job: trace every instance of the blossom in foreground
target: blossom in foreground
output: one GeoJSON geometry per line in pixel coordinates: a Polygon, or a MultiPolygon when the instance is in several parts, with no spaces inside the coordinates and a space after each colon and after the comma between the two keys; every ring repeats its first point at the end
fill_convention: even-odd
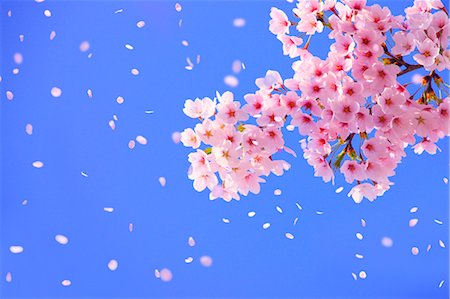
{"type": "Polygon", "coordinates": [[[184,112],[190,117],[200,120],[194,129],[188,127],[181,135],[182,144],[198,150],[188,156],[191,166],[189,174],[197,191],[209,190],[211,199],[239,200],[241,195],[260,192],[260,186],[270,174],[281,175],[291,166],[285,161],[276,159],[277,153],[283,151],[297,155],[284,144],[283,127],[296,128],[304,138],[300,142],[304,157],[314,170],[314,175],[332,183],[340,172],[346,181],[354,186],[347,195],[359,204],[364,197],[371,201],[385,193],[394,183],[390,181],[409,146],[417,155],[426,152],[434,155],[439,149],[436,143],[450,134],[448,85],[439,73],[450,70],[450,56],[449,43],[450,29],[448,13],[440,0],[416,0],[412,6],[405,9],[405,15],[394,16],[388,8],[377,5],[367,5],[365,0],[351,1],[347,0],[337,1],[299,0],[293,11],[297,20],[289,20],[285,12],[272,7],[269,29],[283,45],[283,54],[295,59],[292,65],[293,76],[283,80],[278,72],[270,69],[264,77],[256,79],[257,92],[244,96],[244,102],[235,101],[232,93],[217,94],[214,100],[207,98],[186,101],[184,112]],[[315,33],[328,34],[331,41],[328,56],[324,59],[314,56],[308,49],[315,33]],[[422,68],[429,73],[423,77],[419,88],[402,79],[404,75],[422,68]]]}

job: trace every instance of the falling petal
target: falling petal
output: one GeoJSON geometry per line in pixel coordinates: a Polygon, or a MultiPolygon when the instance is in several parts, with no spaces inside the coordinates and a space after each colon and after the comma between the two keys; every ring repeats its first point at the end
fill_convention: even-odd
{"type": "Polygon", "coordinates": [[[113,130],[115,130],[116,126],[115,127],[115,122],[112,120],[110,120],[108,124],[109,124],[110,128],[113,130]]]}
{"type": "Polygon", "coordinates": [[[18,68],[14,68],[12,72],[14,75],[20,74],[19,73],[20,70],[18,68]]]}
{"type": "Polygon", "coordinates": [[[193,68],[194,67],[189,65],[184,67],[186,68],[184,69],[188,70],[192,70],[193,68]]]}
{"type": "Polygon", "coordinates": [[[365,257],[363,255],[359,254],[355,254],[355,257],[359,259],[363,259],[365,257]]]}
{"type": "Polygon", "coordinates": [[[182,19],[180,19],[178,25],[180,28],[182,25],[182,19]]]}
{"type": "Polygon", "coordinates": [[[223,222],[228,224],[229,222],[230,224],[230,220],[227,218],[222,218],[222,220],[223,222]]]}
{"type": "Polygon", "coordinates": [[[410,213],[414,213],[418,211],[418,207],[414,207],[410,209],[410,213]]]}
{"type": "Polygon", "coordinates": [[[66,236],[58,234],[58,235],[55,236],[55,238],[56,242],[57,242],[62,245],[64,245],[68,244],[69,240],[66,236]]]}
{"type": "Polygon", "coordinates": [[[129,227],[128,227],[130,234],[133,230],[133,223],[129,223],[129,227]]]}
{"type": "Polygon", "coordinates": [[[51,17],[52,14],[50,10],[46,9],[48,10],[44,10],[44,15],[47,17],[51,17]]]}
{"type": "Polygon", "coordinates": [[[175,6],[176,11],[179,12],[182,10],[182,6],[178,3],[176,3],[175,6]]]}
{"type": "Polygon", "coordinates": [[[429,243],[426,250],[428,253],[431,249],[432,245],[430,244],[429,243]]]}
{"type": "Polygon", "coordinates": [[[134,140],[130,140],[128,144],[129,149],[134,149],[135,145],[135,141],[134,140]]]}
{"type": "Polygon", "coordinates": [[[22,205],[24,205],[24,206],[28,204],[28,200],[26,199],[22,201],[22,205]]]}
{"type": "Polygon", "coordinates": [[[9,101],[13,100],[14,96],[14,94],[10,91],[6,91],[6,97],[9,101]]]}
{"type": "Polygon", "coordinates": [[[128,44],[126,44],[125,47],[129,50],[133,50],[134,48],[132,45],[128,44]]]}
{"type": "Polygon", "coordinates": [[[188,41],[184,40],[180,43],[182,43],[182,45],[187,47],[189,45],[188,41]]]}
{"type": "Polygon", "coordinates": [[[192,263],[193,259],[192,257],[189,257],[185,258],[184,262],[185,260],[185,263],[189,264],[192,263]]]}
{"type": "Polygon", "coordinates": [[[87,92],[88,97],[91,98],[93,97],[93,93],[91,89],[88,89],[87,92]]]}
{"type": "Polygon", "coordinates": [[[7,272],[6,277],[5,278],[6,282],[12,282],[12,276],[11,272],[7,272]]]}
{"type": "Polygon", "coordinates": [[[282,190],[278,189],[275,189],[274,191],[274,195],[278,196],[282,194],[282,190]]]}
{"type": "Polygon", "coordinates": [[[181,133],[177,131],[175,132],[173,132],[171,136],[172,137],[172,141],[176,144],[178,144],[180,142],[181,138],[181,133]]]}
{"type": "Polygon", "coordinates": [[[224,79],[224,83],[228,86],[233,88],[238,86],[239,82],[238,80],[235,76],[231,75],[227,75],[224,79]]]}
{"type": "Polygon", "coordinates": [[[448,178],[444,177],[443,180],[444,183],[447,184],[448,184],[449,181],[448,178]]]}
{"type": "Polygon", "coordinates": [[[302,206],[300,204],[296,203],[297,208],[301,211],[302,210],[302,206]]]}
{"type": "Polygon", "coordinates": [[[164,187],[166,184],[166,178],[164,177],[159,177],[159,179],[158,179],[161,186],[164,187]]]}
{"type": "Polygon", "coordinates": [[[188,244],[190,247],[194,247],[196,243],[195,239],[193,237],[189,237],[188,240],[188,244]]]}
{"type": "Polygon", "coordinates": [[[316,211],[316,214],[318,215],[322,215],[325,213],[322,211],[316,211]]]}
{"type": "Polygon", "coordinates": [[[264,223],[262,227],[264,228],[262,229],[267,229],[272,225],[269,223],[264,223]]]}
{"type": "Polygon", "coordinates": [[[436,219],[435,218],[434,222],[440,225],[444,224],[443,223],[443,221],[436,219]]]}
{"type": "Polygon", "coordinates": [[[196,57],[196,63],[199,64],[200,62],[201,56],[198,54],[196,57]]]}
{"type": "Polygon", "coordinates": [[[123,104],[124,102],[124,98],[122,96],[118,96],[116,100],[117,103],[119,104],[123,104]]]}
{"type": "Polygon", "coordinates": [[[55,31],[51,31],[49,38],[50,40],[54,40],[54,39],[56,36],[56,32],[55,31]]]}
{"type": "Polygon", "coordinates": [[[361,219],[361,223],[362,227],[366,227],[366,221],[363,219],[361,219]]]}
{"type": "Polygon", "coordinates": [[[81,52],[85,52],[89,50],[90,46],[90,43],[88,41],[84,41],[80,43],[79,48],[81,52]]]}
{"type": "Polygon", "coordinates": [[[234,26],[240,28],[238,27],[242,27],[245,26],[246,22],[245,19],[241,18],[236,18],[233,20],[233,24],[234,26]]]}
{"type": "Polygon", "coordinates": [[[444,280],[443,280],[439,283],[438,287],[441,288],[442,288],[443,284],[444,284],[444,280]]]}
{"type": "Polygon", "coordinates": [[[366,272],[365,271],[361,271],[359,272],[359,276],[361,279],[365,279],[367,276],[366,272]]]}
{"type": "Polygon", "coordinates": [[[389,248],[393,246],[393,240],[391,238],[387,237],[383,237],[381,241],[382,245],[385,247],[389,248]]]}
{"type": "Polygon", "coordinates": [[[148,114],[152,114],[155,112],[152,110],[146,110],[145,113],[148,114]]]}
{"type": "Polygon", "coordinates": [[[118,268],[118,264],[117,260],[113,259],[109,261],[108,266],[109,270],[114,271],[118,268]]]}
{"type": "Polygon", "coordinates": [[[423,76],[417,73],[415,73],[412,77],[411,79],[414,84],[421,84],[423,80],[423,76]]]}
{"type": "Polygon", "coordinates": [[[288,233],[285,233],[285,236],[286,238],[291,240],[294,239],[294,235],[290,233],[286,232],[288,233]]]}
{"type": "Polygon", "coordinates": [[[22,34],[18,36],[20,37],[19,38],[20,42],[23,42],[24,40],[24,35],[22,34]]]}
{"type": "Polygon", "coordinates": [[[246,68],[244,63],[242,63],[242,69],[245,70],[246,68]]]}
{"type": "Polygon", "coordinates": [[[15,53],[13,57],[14,57],[14,62],[19,65],[23,63],[23,57],[21,53],[15,53]]]}
{"type": "Polygon", "coordinates": [[[241,72],[242,68],[242,62],[239,60],[235,60],[234,62],[233,60],[232,67],[232,71],[237,74],[241,72]]]}
{"type": "Polygon", "coordinates": [[[9,247],[11,253],[18,254],[23,252],[24,250],[25,249],[21,246],[15,245],[11,246],[10,245],[10,249],[9,247]]]}
{"type": "Polygon", "coordinates": [[[33,126],[31,124],[27,124],[25,128],[25,130],[26,134],[31,135],[33,134],[33,126]]]}
{"type": "Polygon", "coordinates": [[[210,267],[212,265],[213,261],[211,257],[209,256],[201,256],[200,258],[200,262],[202,266],[206,267],[210,267]]]}
{"type": "Polygon", "coordinates": [[[411,253],[414,255],[418,255],[419,253],[419,249],[416,247],[412,247],[411,249],[411,253]]]}
{"type": "Polygon", "coordinates": [[[280,213],[283,213],[282,209],[280,208],[282,207],[276,206],[276,210],[280,213]]]}
{"type": "Polygon", "coordinates": [[[60,97],[62,93],[62,90],[60,88],[56,87],[52,87],[51,90],[51,95],[56,98],[60,97]]]}
{"type": "Polygon", "coordinates": [[[139,73],[140,73],[138,69],[134,68],[131,70],[131,74],[135,76],[139,75],[139,73]]]}
{"type": "Polygon", "coordinates": [[[358,232],[357,234],[356,232],[356,235],[357,239],[362,240],[363,240],[363,235],[362,234],[358,232]]]}
{"type": "Polygon", "coordinates": [[[351,273],[354,280],[357,280],[357,275],[355,273],[351,273]]]}
{"type": "Polygon", "coordinates": [[[69,280],[64,280],[60,283],[65,287],[67,287],[71,285],[71,281],[69,280]]]}
{"type": "Polygon", "coordinates": [[[32,166],[36,168],[42,168],[44,165],[44,163],[40,161],[36,161],[32,163],[32,166]]]}
{"type": "Polygon", "coordinates": [[[121,13],[125,10],[121,9],[119,9],[114,12],[115,14],[120,13],[121,13]]]}
{"type": "Polygon", "coordinates": [[[166,268],[159,270],[160,279],[164,282],[168,282],[172,280],[173,276],[172,272],[168,269],[166,268]]]}
{"type": "Polygon", "coordinates": [[[136,137],[136,141],[140,144],[142,145],[146,145],[147,143],[147,139],[144,137],[140,135],[136,137]]]}
{"type": "Polygon", "coordinates": [[[105,207],[102,209],[106,212],[112,213],[114,210],[114,208],[110,207],[105,207]]]}
{"type": "Polygon", "coordinates": [[[445,248],[445,243],[441,240],[439,240],[439,243],[440,247],[445,248]]]}
{"type": "Polygon", "coordinates": [[[160,278],[161,276],[160,275],[160,271],[157,269],[155,269],[154,272],[154,274],[156,278],[160,278]]]}
{"type": "Polygon", "coordinates": [[[342,186],[338,188],[335,190],[335,193],[339,193],[338,194],[342,192],[344,188],[342,186]]]}
{"type": "Polygon", "coordinates": [[[409,227],[411,228],[416,226],[419,220],[416,218],[412,219],[410,219],[409,222],[409,227]]]}
{"type": "Polygon", "coordinates": [[[117,121],[118,121],[118,118],[116,114],[114,114],[113,117],[114,120],[117,121]]]}
{"type": "Polygon", "coordinates": [[[143,20],[139,21],[138,21],[136,25],[138,28],[142,28],[146,25],[145,21],[141,21],[143,20]]]}
{"type": "Polygon", "coordinates": [[[257,214],[253,211],[250,211],[250,213],[249,211],[247,215],[249,215],[247,216],[251,218],[255,216],[257,214]]]}
{"type": "Polygon", "coordinates": [[[88,176],[88,174],[86,172],[82,171],[81,170],[81,174],[82,176],[87,178],[88,176]]]}

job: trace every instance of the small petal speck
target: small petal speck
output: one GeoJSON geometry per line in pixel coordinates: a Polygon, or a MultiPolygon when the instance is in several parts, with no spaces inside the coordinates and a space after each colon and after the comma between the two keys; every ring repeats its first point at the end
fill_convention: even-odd
{"type": "Polygon", "coordinates": [[[432,246],[431,244],[428,244],[426,251],[429,252],[431,250],[432,246]]]}
{"type": "Polygon", "coordinates": [[[264,228],[262,229],[266,229],[265,230],[269,228],[271,225],[270,223],[264,223],[262,227],[264,228]]]}
{"type": "Polygon", "coordinates": [[[335,190],[335,194],[336,193],[338,194],[342,192],[344,188],[342,186],[338,188],[335,190]]]}
{"type": "Polygon", "coordinates": [[[228,75],[224,77],[224,83],[228,86],[234,88],[238,86],[239,85],[239,81],[235,76],[231,75],[228,75]]]}
{"type": "Polygon", "coordinates": [[[412,219],[410,219],[409,222],[409,227],[411,228],[416,226],[419,220],[416,218],[412,219]]]}
{"type": "Polygon", "coordinates": [[[164,282],[168,282],[172,280],[173,276],[173,275],[170,269],[164,268],[165,269],[161,269],[159,272],[160,279],[164,282]]]}
{"type": "Polygon", "coordinates": [[[9,101],[13,100],[14,96],[13,92],[9,91],[6,91],[6,97],[9,101]]]}
{"type": "Polygon", "coordinates": [[[302,206],[300,204],[296,203],[297,208],[301,211],[302,210],[302,206]]]}
{"type": "Polygon", "coordinates": [[[132,233],[133,229],[133,223],[129,223],[129,227],[128,228],[130,233],[132,233]]]}
{"type": "Polygon", "coordinates": [[[55,236],[55,241],[60,244],[63,245],[64,245],[68,244],[69,240],[66,236],[59,234],[55,236]]]}
{"type": "Polygon", "coordinates": [[[316,214],[318,215],[322,215],[325,213],[322,211],[316,211],[316,214]]]}
{"type": "Polygon", "coordinates": [[[443,280],[439,283],[438,287],[441,288],[442,288],[443,284],[444,284],[444,280],[443,280]]]}
{"type": "Polygon", "coordinates": [[[418,247],[412,247],[411,249],[411,253],[414,255],[418,255],[419,254],[419,250],[418,247]]]}
{"type": "Polygon", "coordinates": [[[192,263],[193,259],[192,257],[188,257],[186,258],[185,259],[185,263],[189,264],[192,263]]]}
{"type": "Polygon", "coordinates": [[[108,266],[108,267],[110,271],[114,271],[117,270],[118,266],[118,261],[114,259],[113,259],[109,261],[108,266]]]}
{"type": "Polygon", "coordinates": [[[111,213],[114,211],[114,208],[110,207],[105,207],[102,209],[106,212],[111,213]]]}
{"type": "Polygon", "coordinates": [[[359,277],[362,279],[366,279],[367,275],[365,271],[360,271],[359,273],[359,277]]]}
{"type": "Polygon", "coordinates": [[[91,89],[88,89],[87,92],[88,97],[91,98],[93,97],[93,93],[91,89]]]}
{"type": "Polygon", "coordinates": [[[435,218],[434,222],[440,225],[444,224],[443,223],[443,221],[436,219],[435,218]]]}
{"type": "Polygon", "coordinates": [[[182,10],[182,6],[178,3],[176,3],[175,6],[176,11],[179,12],[182,10]]]}
{"type": "Polygon", "coordinates": [[[118,96],[116,100],[117,103],[119,104],[123,104],[124,102],[124,98],[120,96],[118,96]]]}
{"type": "Polygon", "coordinates": [[[56,32],[55,31],[51,31],[50,36],[49,34],[49,38],[51,41],[55,39],[54,38],[56,37],[56,32]]]}
{"type": "Polygon", "coordinates": [[[238,27],[242,27],[245,26],[246,22],[245,19],[241,18],[236,18],[233,20],[233,24],[234,26],[240,28],[238,27]]]}
{"type": "Polygon", "coordinates": [[[27,135],[32,135],[33,133],[33,126],[31,124],[27,124],[25,128],[25,131],[27,135]]]}
{"type": "Polygon", "coordinates": [[[356,233],[356,235],[357,239],[362,240],[363,240],[363,235],[360,233],[356,233]]]}
{"type": "Polygon", "coordinates": [[[282,194],[282,190],[278,189],[277,189],[275,190],[274,191],[274,195],[278,196],[282,194]]]}
{"type": "Polygon", "coordinates": [[[62,90],[61,89],[57,87],[53,87],[51,90],[51,95],[56,98],[60,97],[62,93],[62,90]]]}
{"type": "Polygon", "coordinates": [[[193,237],[189,237],[188,240],[188,244],[190,247],[194,247],[196,243],[195,239],[193,237]]]}
{"type": "Polygon", "coordinates": [[[355,273],[351,273],[354,280],[357,280],[357,275],[355,273]]]}
{"type": "Polygon", "coordinates": [[[154,272],[155,277],[159,279],[160,277],[160,273],[158,269],[155,269],[154,272]]]}
{"type": "Polygon", "coordinates": [[[365,257],[363,255],[359,254],[355,254],[355,257],[359,259],[363,259],[365,257]]]}
{"type": "Polygon", "coordinates": [[[291,240],[294,239],[294,235],[290,233],[285,233],[285,236],[286,238],[291,240]]]}
{"type": "Polygon", "coordinates": [[[142,28],[146,25],[145,21],[138,21],[136,25],[138,28],[142,28]]]}
{"type": "Polygon", "coordinates": [[[366,221],[363,219],[361,219],[361,225],[362,227],[366,227],[366,221]]]}
{"type": "Polygon", "coordinates": [[[80,43],[79,48],[81,52],[86,52],[88,51],[90,47],[90,43],[88,41],[84,41],[80,43]]]}
{"type": "Polygon", "coordinates": [[[230,220],[227,218],[222,218],[222,220],[223,222],[228,224],[229,222],[230,224],[230,220]]]}
{"type": "Polygon", "coordinates": [[[147,139],[144,137],[140,135],[136,137],[136,141],[140,144],[142,145],[146,145],[147,143],[147,139]]]}
{"type": "Polygon", "coordinates": [[[47,17],[51,17],[52,15],[51,11],[47,9],[47,10],[44,11],[44,15],[47,17]]]}
{"type": "Polygon", "coordinates": [[[23,252],[24,250],[25,249],[21,246],[15,245],[11,246],[10,245],[10,249],[9,247],[11,253],[18,254],[23,252]]]}
{"type": "Polygon", "coordinates": [[[410,209],[410,213],[414,213],[418,211],[418,207],[414,207],[410,209]]]}
{"type": "Polygon", "coordinates": [[[159,179],[158,179],[161,186],[164,187],[166,184],[166,178],[164,177],[159,177],[159,179]]]}
{"type": "Polygon", "coordinates": [[[6,282],[12,282],[12,276],[11,272],[7,272],[6,276],[5,277],[6,282]]]}
{"type": "Polygon", "coordinates": [[[85,172],[81,171],[81,174],[82,176],[87,178],[88,176],[89,175],[85,172]]]}
{"type": "Polygon", "coordinates": [[[64,280],[61,282],[62,286],[67,287],[71,285],[71,281],[69,280],[64,280]]]}
{"type": "Polygon", "coordinates": [[[202,266],[206,267],[210,267],[212,265],[213,261],[211,257],[209,256],[201,256],[200,258],[200,262],[202,266]]]}
{"type": "Polygon", "coordinates": [[[133,148],[134,150],[135,145],[135,141],[134,140],[130,140],[128,144],[128,148],[132,150],[133,148]]]}
{"type": "Polygon", "coordinates": [[[283,210],[280,208],[282,207],[276,206],[276,210],[280,213],[283,213],[283,210]]]}
{"type": "Polygon", "coordinates": [[[41,169],[44,165],[44,163],[40,161],[36,161],[32,163],[32,166],[39,169],[40,167],[41,169]]]}
{"type": "Polygon", "coordinates": [[[439,240],[439,243],[440,247],[445,248],[445,243],[441,240],[439,240]]]}
{"type": "Polygon", "coordinates": [[[444,177],[443,180],[444,183],[447,184],[448,184],[449,181],[448,178],[444,177]]]}
{"type": "Polygon", "coordinates": [[[250,211],[250,213],[249,211],[247,215],[249,215],[247,216],[251,218],[255,216],[257,214],[253,211],[250,211]]]}
{"type": "Polygon", "coordinates": [[[385,247],[389,248],[393,246],[393,240],[391,238],[387,237],[383,237],[381,241],[382,245],[385,247]]]}
{"type": "Polygon", "coordinates": [[[131,74],[135,76],[139,75],[139,73],[140,73],[138,69],[134,68],[131,70],[131,74]]]}

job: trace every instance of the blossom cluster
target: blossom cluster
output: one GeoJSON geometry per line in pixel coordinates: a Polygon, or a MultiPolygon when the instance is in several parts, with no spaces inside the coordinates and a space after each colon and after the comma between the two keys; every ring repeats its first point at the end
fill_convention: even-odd
{"type": "Polygon", "coordinates": [[[441,95],[447,94],[447,85],[439,73],[450,70],[449,36],[450,32],[448,12],[440,0],[415,0],[413,6],[405,8],[405,15],[394,16],[388,8],[377,5],[368,6],[365,0],[299,0],[293,11],[296,21],[291,21],[283,11],[272,7],[269,29],[283,45],[283,53],[295,59],[292,65],[294,76],[283,80],[278,72],[269,70],[264,77],[256,79],[257,92],[244,96],[245,106],[234,100],[229,91],[213,100],[206,98],[186,101],[184,111],[189,117],[201,119],[201,123],[184,131],[181,140],[185,146],[199,148],[202,142],[210,147],[190,154],[191,170],[189,174],[197,191],[210,190],[210,198],[239,199],[239,194],[258,193],[263,177],[273,173],[280,176],[290,165],[283,160],[274,160],[274,154],[282,150],[296,154],[284,145],[282,130],[295,128],[306,138],[301,140],[303,156],[314,169],[314,175],[320,177],[326,182],[333,181],[336,174],[341,173],[348,184],[354,184],[349,194],[358,204],[365,197],[372,201],[390,188],[396,167],[406,155],[405,150],[410,145],[417,154],[424,152],[434,154],[438,151],[437,141],[450,134],[449,118],[450,98],[441,95]],[[315,56],[308,49],[315,34],[326,32],[332,44],[325,59],[315,56]],[[410,92],[412,84],[402,83],[401,76],[423,68],[429,74],[422,77],[418,88],[410,92]],[[289,35],[292,30],[297,30],[298,35],[289,35]]]}

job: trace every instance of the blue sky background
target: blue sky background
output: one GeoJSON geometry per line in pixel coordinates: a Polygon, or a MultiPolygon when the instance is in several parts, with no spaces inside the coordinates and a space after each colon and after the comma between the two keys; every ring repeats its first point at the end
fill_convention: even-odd
{"type": "MultiPolygon", "coordinates": [[[[276,6],[288,12],[295,6],[283,1],[183,1],[181,13],[174,9],[175,2],[137,1],[44,1],[1,1],[1,219],[0,294],[2,298],[96,298],[119,297],[198,298],[449,298],[448,249],[439,247],[438,239],[448,245],[449,197],[443,177],[448,177],[449,161],[448,138],[439,143],[442,153],[418,156],[409,149],[394,178],[395,186],[376,202],[356,204],[346,195],[350,188],[339,178],[334,186],[314,177],[312,168],[301,158],[285,157],[293,166],[283,177],[269,177],[259,196],[243,197],[240,202],[209,201],[207,193],[196,193],[187,177],[189,149],[172,142],[170,135],[196,123],[182,114],[185,99],[213,95],[231,89],[238,98],[257,89],[253,81],[270,69],[278,69],[284,78],[292,75],[291,60],[282,55],[281,44],[268,30],[270,7],[276,6]],[[224,76],[232,74],[231,65],[236,58],[242,60],[247,68],[237,75],[239,87],[230,89],[223,82],[224,76]],[[154,270],[166,267],[172,270],[173,281],[165,283],[155,278],[154,270]],[[148,138],[148,144],[131,150],[126,145],[139,134],[148,138]],[[24,61],[17,76],[13,74],[15,52],[23,53],[24,61]],[[184,69],[187,56],[194,61],[198,53],[202,60],[191,72],[184,69]],[[197,262],[202,254],[213,257],[213,266],[207,269],[197,262]],[[54,241],[56,233],[68,236],[70,244],[63,246],[54,241]],[[119,266],[115,273],[106,268],[109,259],[118,259],[119,266]],[[354,281],[351,272],[367,271],[367,279],[354,281]],[[395,240],[392,248],[386,248],[380,244],[385,235],[395,240]],[[62,96],[54,99],[49,92],[54,85],[62,88],[62,96]],[[237,29],[232,23],[237,16],[246,19],[246,26],[237,29]],[[85,39],[92,45],[88,52],[80,53],[79,46],[85,39]],[[23,245],[24,253],[11,254],[10,245],[23,245]],[[107,124],[115,113],[119,120],[114,131],[107,124]],[[408,220],[419,217],[418,226],[409,229],[408,220]],[[187,245],[188,236],[193,236],[198,244],[192,248],[187,245]],[[26,123],[33,124],[33,136],[25,133],[26,123]],[[39,170],[31,166],[37,159],[46,165],[39,170]],[[14,100],[8,101],[5,96],[6,89],[14,92],[14,100]],[[158,181],[159,176],[166,176],[167,184],[163,188],[158,181]],[[142,19],[148,24],[139,30],[135,24],[142,19]],[[63,279],[72,280],[70,288],[60,285],[63,279]],[[12,283],[4,282],[7,271],[12,273],[12,283]],[[286,231],[295,234],[295,240],[285,239],[286,231]],[[421,250],[418,256],[411,255],[413,245],[421,250]],[[195,257],[193,264],[184,264],[187,256],[195,257]],[[104,213],[103,207],[114,207],[114,213],[104,213]],[[334,192],[341,184],[346,188],[339,195],[334,192]],[[140,70],[139,76],[131,76],[132,67],[140,70]],[[86,89],[93,89],[93,99],[87,98],[86,89]],[[118,96],[124,96],[124,105],[115,103],[118,96]],[[283,191],[281,197],[272,194],[277,187],[283,191]],[[44,9],[52,10],[51,18],[44,17],[44,9]],[[49,33],[56,30],[56,38],[50,42],[49,33]],[[364,235],[362,242],[354,236],[358,231],[364,235]],[[264,222],[272,223],[268,230],[261,229],[264,222]],[[123,47],[127,43],[134,46],[133,52],[123,47]],[[420,209],[413,215],[408,211],[415,206],[420,209]],[[183,39],[190,41],[188,48],[181,45],[183,39]],[[364,259],[355,259],[355,253],[364,254],[364,259]],[[247,216],[249,211],[256,211],[254,219],[247,216]],[[362,228],[360,218],[366,219],[367,226],[362,228]],[[129,222],[135,225],[132,233],[128,231],[129,222]],[[231,219],[229,225],[222,222],[222,217],[231,219]],[[277,212],[275,206],[283,208],[283,215],[277,212]],[[434,219],[443,221],[443,225],[435,224],[434,219]],[[296,201],[304,208],[297,210],[296,201]]],[[[384,1],[397,15],[413,1],[384,1]]],[[[323,56],[328,41],[319,38],[312,41],[311,50],[323,56]]],[[[288,145],[300,154],[298,132],[286,132],[288,145]]]]}

